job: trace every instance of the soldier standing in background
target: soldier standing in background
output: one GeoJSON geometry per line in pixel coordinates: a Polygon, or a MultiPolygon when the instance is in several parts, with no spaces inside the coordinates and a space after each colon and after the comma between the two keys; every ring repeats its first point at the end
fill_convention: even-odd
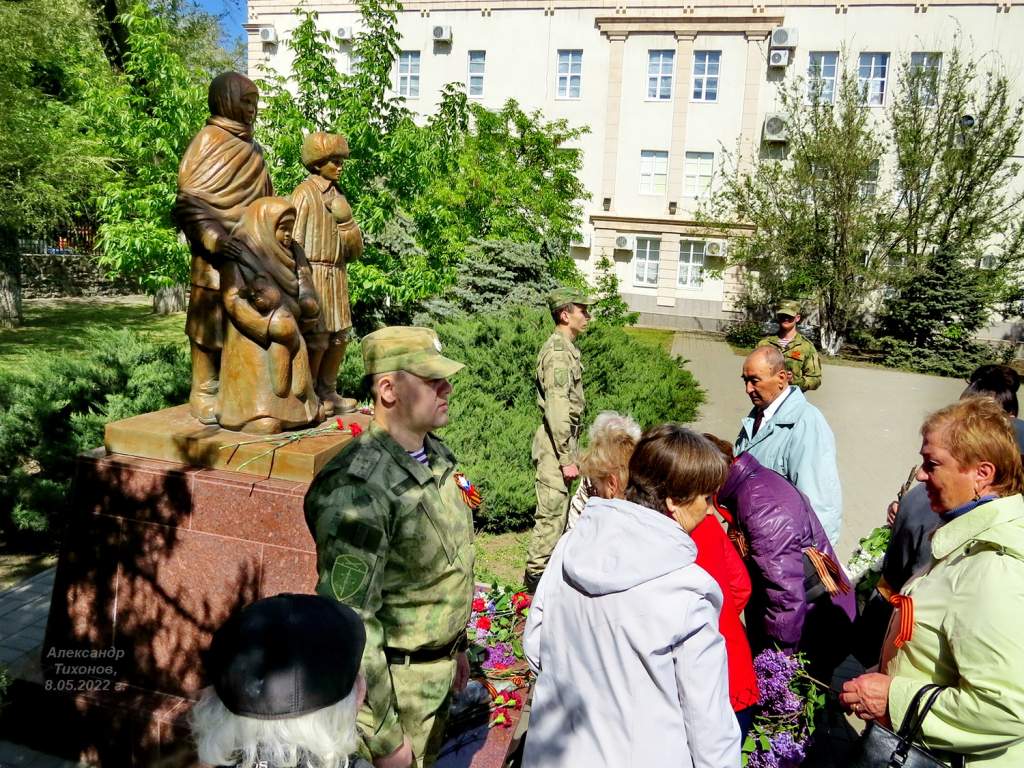
{"type": "Polygon", "coordinates": [[[571,486],[579,472],[575,462],[581,422],[585,404],[580,353],[574,342],[589,324],[590,316],[588,310],[591,300],[585,293],[571,289],[558,289],[549,296],[548,302],[556,328],[541,348],[538,357],[536,374],[537,400],[543,418],[532,443],[532,457],[536,470],[535,488],[537,499],[535,522],[528,549],[524,581],[527,590],[533,592],[566,525],[571,486]]]}
{"type": "Polygon", "coordinates": [[[362,339],[364,369],[373,378],[374,419],[368,430],[349,443],[316,477],[305,498],[305,516],[317,545],[318,593],[346,603],[358,612],[365,623],[367,639],[362,665],[367,681],[366,703],[358,716],[363,738],[376,768],[399,768],[432,766],[442,742],[451,691],[464,689],[469,677],[465,629],[470,616],[474,581],[473,513],[480,500],[471,483],[457,470],[455,457],[432,431],[448,422],[449,378],[464,366],[443,356],[437,335],[428,328],[390,327],[373,332],[362,339]]]}
{"type": "Polygon", "coordinates": [[[762,339],[757,346],[774,346],[783,354],[786,368],[790,376],[790,382],[805,392],[816,389],[821,385],[822,374],[820,358],[813,343],[796,330],[801,318],[799,302],[792,300],[781,301],[776,310],[776,319],[779,327],[776,335],[768,336],[762,339]]]}

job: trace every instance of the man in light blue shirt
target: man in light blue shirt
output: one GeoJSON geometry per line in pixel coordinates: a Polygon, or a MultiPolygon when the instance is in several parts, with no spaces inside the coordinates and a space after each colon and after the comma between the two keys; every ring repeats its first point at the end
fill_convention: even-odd
{"type": "Polygon", "coordinates": [[[790,385],[783,356],[775,347],[766,346],[755,349],[744,361],[742,377],[749,397],[754,407],[743,421],[734,448],[735,453],[749,452],[763,465],[783,475],[807,496],[833,546],[837,544],[842,529],[842,500],[834,436],[822,413],[807,401],[799,387],[790,385]]]}

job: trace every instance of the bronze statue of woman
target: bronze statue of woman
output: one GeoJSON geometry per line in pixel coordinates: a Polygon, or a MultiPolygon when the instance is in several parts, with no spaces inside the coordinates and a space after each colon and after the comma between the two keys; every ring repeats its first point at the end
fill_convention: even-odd
{"type": "Polygon", "coordinates": [[[191,248],[191,286],[185,330],[191,341],[192,381],[190,401],[192,415],[207,425],[215,423],[221,352],[224,342],[225,322],[221,297],[220,271],[226,262],[234,260],[244,263],[252,257],[230,233],[242,218],[247,206],[259,198],[273,195],[273,187],[264,161],[262,149],[252,138],[252,129],[257,110],[258,90],[251,80],[238,73],[230,72],[216,76],[209,87],[208,101],[211,116],[186,149],[179,168],[177,197],[173,212],[174,220],[184,233],[191,248]]]}

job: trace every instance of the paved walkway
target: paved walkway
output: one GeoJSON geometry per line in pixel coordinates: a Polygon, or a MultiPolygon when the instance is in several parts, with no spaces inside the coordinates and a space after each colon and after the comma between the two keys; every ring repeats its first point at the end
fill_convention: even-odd
{"type": "MultiPolygon", "coordinates": [[[[39,676],[39,660],[54,581],[55,568],[50,568],[33,576],[10,589],[0,593],[0,662],[7,667],[10,678],[32,679],[39,676]]],[[[78,764],[54,756],[43,754],[13,743],[0,741],[0,768],[76,768],[78,764]]]]}
{"type": "MultiPolygon", "coordinates": [[[[836,437],[844,499],[844,528],[837,552],[845,562],[860,538],[884,521],[886,508],[919,458],[920,439],[918,430],[926,414],[957,399],[966,384],[959,380],[884,369],[828,364],[824,364],[822,387],[807,394],[808,400],[823,412],[836,437]]],[[[688,367],[706,391],[706,400],[693,427],[731,441],[737,436],[740,420],[752,408],[740,379],[743,357],[735,354],[725,342],[697,334],[676,333],[671,352],[690,361],[688,367]]]]}

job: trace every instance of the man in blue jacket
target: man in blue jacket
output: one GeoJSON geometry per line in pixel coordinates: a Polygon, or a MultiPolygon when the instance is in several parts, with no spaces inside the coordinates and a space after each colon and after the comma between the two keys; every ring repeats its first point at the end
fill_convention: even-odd
{"type": "Polygon", "coordinates": [[[784,476],[807,496],[833,547],[839,541],[842,525],[842,501],[834,436],[822,413],[807,401],[799,387],[790,385],[783,356],[775,347],[766,346],[755,349],[744,361],[742,377],[749,397],[754,407],[743,421],[735,445],[735,454],[749,452],[764,466],[784,476]]]}

